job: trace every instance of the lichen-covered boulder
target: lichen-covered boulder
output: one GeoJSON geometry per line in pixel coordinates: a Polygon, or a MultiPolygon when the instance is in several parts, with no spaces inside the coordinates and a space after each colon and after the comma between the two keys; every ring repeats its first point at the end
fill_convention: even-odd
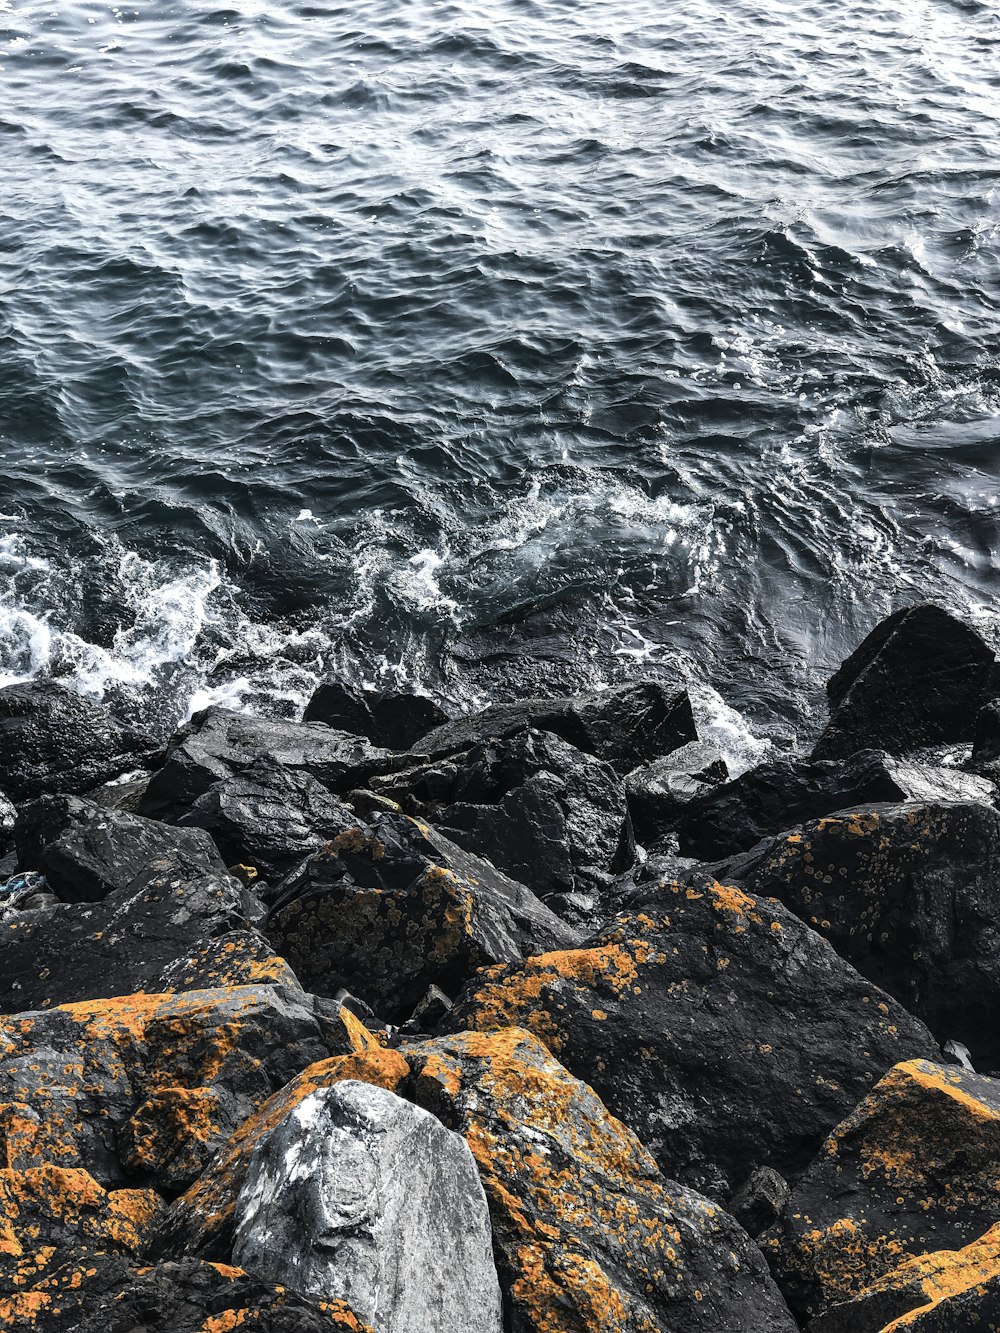
{"type": "Polygon", "coordinates": [[[953,1038],[968,1046],[975,1064],[993,1068],[1000,1056],[1000,812],[977,802],[950,803],[936,802],[870,806],[842,812],[794,829],[713,870],[732,880],[754,895],[774,896],[826,937],[844,958],[927,1023],[940,1042],[953,1038]]]}
{"type": "Polygon", "coordinates": [[[865,748],[879,748],[898,755],[940,743],[972,740],[977,712],[985,700],[995,655],[975,631],[938,606],[923,604],[901,609],[880,623],[845,661],[827,684],[831,716],[813,751],[813,759],[839,758],[865,748]]]}
{"type": "Polygon", "coordinates": [[[379,815],[365,833],[345,832],[285,881],[268,921],[267,934],[307,989],[331,996],[346,986],[390,1022],[406,1019],[432,983],[453,996],[479,966],[579,940],[579,935],[538,900],[528,890],[430,828],[398,815],[379,815]]]}
{"type": "Polygon", "coordinates": [[[906,1260],[940,1250],[962,1248],[978,1240],[1000,1217],[1000,1082],[948,1066],[917,1060],[894,1067],[832,1134],[793,1191],[780,1221],[762,1239],[763,1248],[793,1308],[804,1316],[817,1316],[833,1305],[852,1302],[906,1260]]]}
{"type": "Polygon", "coordinates": [[[731,886],[705,881],[664,885],[578,949],[550,953],[485,970],[473,980],[446,1020],[448,1030],[523,1026],[534,1032],[573,1073],[589,1082],[612,1110],[634,1129],[670,1175],[723,1200],[758,1166],[767,1164],[791,1177],[805,1167],[824,1136],[898,1059],[939,1054],[926,1029],[836,955],[829,945],[777,902],[755,899],[731,886]]]}
{"type": "Polygon", "coordinates": [[[266,1281],[285,1285],[315,1299],[340,1299],[381,1333],[502,1333],[501,1294],[492,1252],[489,1210],[469,1145],[429,1113],[385,1089],[360,1081],[343,1081],[305,1097],[255,1150],[235,1206],[233,1261],[266,1281]]]}

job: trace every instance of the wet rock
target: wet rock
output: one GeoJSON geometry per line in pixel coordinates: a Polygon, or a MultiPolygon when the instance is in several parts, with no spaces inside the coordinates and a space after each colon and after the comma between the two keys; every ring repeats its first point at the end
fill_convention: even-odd
{"type": "Polygon", "coordinates": [[[757,1236],[776,1221],[786,1206],[789,1195],[789,1186],[781,1175],[769,1167],[758,1167],[751,1174],[730,1201],[728,1210],[750,1236],[757,1236]]]}
{"type": "Polygon", "coordinates": [[[154,742],[117,722],[105,708],[49,680],[0,688],[0,787],[16,805],[52,792],[79,793],[109,779],[145,765],[156,749],[154,742]]]}
{"type": "Polygon", "coordinates": [[[196,989],[201,978],[226,975],[226,980],[201,984],[241,984],[269,979],[261,969],[254,973],[237,970],[235,952],[245,961],[251,953],[261,965],[274,951],[252,926],[262,918],[262,906],[238,881],[226,875],[202,875],[190,881],[158,876],[138,890],[118,889],[96,904],[56,904],[45,910],[24,910],[0,920],[0,1012],[14,1013],[85,1000],[132,994],[141,990],[196,989]],[[226,948],[232,932],[245,941],[239,951],[226,948]],[[193,953],[198,955],[202,966],[185,965],[193,953]]]}
{"type": "Polygon", "coordinates": [[[265,756],[292,772],[305,772],[333,793],[364,784],[370,772],[391,770],[391,756],[365,739],[315,723],[298,723],[257,718],[212,706],[196,715],[173,737],[163,766],[153,775],[142,802],[142,814],[170,821],[179,820],[212,786],[246,769],[265,756]]]}
{"type": "Polygon", "coordinates": [[[690,803],[714,790],[728,778],[728,768],[724,759],[713,746],[693,740],[665,757],[633,770],[626,776],[625,789],[636,838],[645,846],[651,846],[676,829],[685,810],[690,803]]]}
{"type": "Polygon", "coordinates": [[[240,772],[217,783],[195,801],[188,812],[176,822],[181,828],[202,828],[210,834],[228,865],[252,865],[265,879],[278,879],[313,851],[348,828],[362,827],[351,811],[306,771],[287,769],[269,757],[263,757],[240,772]]]}
{"type": "Polygon", "coordinates": [[[573,920],[593,914],[614,876],[630,868],[635,856],[634,840],[622,783],[612,768],[548,732],[522,731],[384,778],[372,778],[373,789],[398,801],[409,814],[426,818],[461,847],[485,858],[573,920]]]}
{"type": "Polygon", "coordinates": [[[490,1203],[496,1256],[511,1327],[527,1333],[603,1333],[608,1330],[660,1333],[792,1333],[795,1325],[768,1276],[758,1250],[723,1210],[660,1175],[651,1156],[631,1131],[610,1115],[591,1089],[570,1075],[535,1038],[523,1031],[509,1030],[490,1034],[464,1033],[405,1048],[403,1053],[413,1072],[408,1094],[468,1139],[490,1203]]]}
{"type": "Polygon", "coordinates": [[[109,811],[89,801],[74,796],[50,796],[31,803],[21,811],[14,830],[21,867],[41,871],[51,889],[65,902],[97,902],[115,890],[137,892],[155,877],[195,878],[225,872],[225,866],[212,839],[200,830],[180,830],[135,815],[109,811]]]}
{"type": "Polygon", "coordinates": [[[762,1240],[765,1252],[793,1307],[804,1317],[815,1317],[833,1305],[851,1302],[909,1258],[970,1245],[994,1224],[1000,1208],[1000,1082],[918,1059],[892,1069],[847,1119],[838,1125],[791,1195],[780,1222],[762,1240]]]}
{"type": "Polygon", "coordinates": [[[827,687],[831,716],[813,751],[813,759],[840,758],[864,748],[879,748],[898,755],[941,742],[971,740],[977,712],[986,700],[994,662],[993,653],[973,630],[938,606],[923,604],[901,609],[879,624],[830,679],[827,687]]]}
{"type": "Polygon", "coordinates": [[[447,723],[447,715],[431,698],[419,695],[360,690],[339,681],[328,681],[319,685],[306,706],[302,720],[321,722],[336,729],[366,737],[376,745],[391,750],[407,750],[433,729],[447,723]]]}
{"type": "Polygon", "coordinates": [[[13,847],[13,834],[17,813],[15,807],[4,794],[0,792],[0,855],[5,854],[13,847]]]}
{"type": "Polygon", "coordinates": [[[755,899],[731,886],[703,881],[661,886],[576,950],[557,952],[485,970],[468,986],[446,1022],[448,1030],[525,1026],[543,1040],[571,1072],[590,1083],[612,1111],[630,1125],[671,1175],[715,1197],[727,1198],[756,1165],[769,1165],[791,1179],[805,1167],[823,1137],[896,1061],[914,1056],[936,1056],[937,1049],[926,1029],[836,955],[829,945],[777,902],[755,899]]]}
{"type": "Polygon", "coordinates": [[[776,897],[830,940],[839,953],[928,1024],[939,1040],[956,1039],[969,1047],[974,1065],[989,1068],[1000,1059],[1000,1028],[996,1022],[1000,987],[1000,812],[978,803],[876,805],[842,812],[791,831],[713,869],[755,895],[776,897]]]}
{"type": "Polygon", "coordinates": [[[477,714],[449,722],[426,735],[412,748],[423,755],[434,756],[471,748],[483,742],[503,738],[528,727],[553,733],[572,745],[607,762],[623,775],[698,738],[686,690],[656,681],[639,681],[604,691],[563,698],[527,699],[521,702],[497,704],[477,714]]]}
{"type": "Polygon", "coordinates": [[[764,838],[822,816],[861,805],[910,801],[992,801],[996,791],[991,781],[950,768],[897,759],[877,750],[862,750],[845,759],[815,761],[789,757],[765,763],[689,803],[680,822],[679,841],[682,854],[704,861],[712,861],[750,848],[764,838]]]}
{"type": "Polygon", "coordinates": [[[500,1291],[492,1252],[489,1210],[473,1157],[464,1139],[444,1127],[436,1117],[384,1089],[360,1081],[345,1081],[303,1099],[255,1150],[235,1207],[233,1259],[263,1279],[321,1299],[340,1299],[382,1333],[500,1333],[502,1326],[500,1291]]]}
{"type": "Polygon", "coordinates": [[[577,942],[579,936],[526,889],[432,829],[401,816],[377,815],[366,834],[348,831],[312,857],[285,883],[269,918],[267,933],[307,989],[332,996],[341,986],[350,988],[390,1022],[404,1021],[431,984],[453,996],[479,966],[577,942]]]}

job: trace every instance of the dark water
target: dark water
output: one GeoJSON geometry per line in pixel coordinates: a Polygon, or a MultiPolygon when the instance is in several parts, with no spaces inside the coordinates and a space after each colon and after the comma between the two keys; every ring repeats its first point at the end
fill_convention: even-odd
{"type": "Polygon", "coordinates": [[[143,4],[140,8],[0,0],[0,679],[53,671],[163,724],[214,698],[256,709],[294,710],[326,668],[340,667],[365,680],[418,680],[460,705],[477,696],[452,648],[477,627],[568,597],[591,680],[677,670],[695,682],[702,719],[748,759],[758,738],[787,738],[816,705],[816,682],[882,613],[920,595],[945,599],[998,640],[1000,364],[1000,13],[978,0],[841,0],[663,4],[663,0],[521,0],[143,4]]]}

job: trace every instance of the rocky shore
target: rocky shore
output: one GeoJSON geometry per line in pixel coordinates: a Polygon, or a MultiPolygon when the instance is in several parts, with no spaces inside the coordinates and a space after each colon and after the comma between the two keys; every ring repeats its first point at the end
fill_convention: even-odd
{"type": "Polygon", "coordinates": [[[53,1333],[710,1333],[952,1333],[1000,1329],[1000,1077],[1000,683],[992,650],[944,609],[920,604],[885,620],[829,680],[830,718],[810,755],[785,755],[731,779],[722,757],[699,739],[685,689],[650,680],[568,698],[527,698],[449,719],[429,699],[360,693],[332,680],[316,691],[302,722],[268,721],[213,708],[197,715],[163,747],[53,681],[0,689],[0,1329],[53,1333]]]}

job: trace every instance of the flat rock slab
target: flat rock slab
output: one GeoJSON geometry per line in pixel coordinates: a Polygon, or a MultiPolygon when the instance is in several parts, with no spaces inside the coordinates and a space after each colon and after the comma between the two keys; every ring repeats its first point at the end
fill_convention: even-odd
{"type": "Polygon", "coordinates": [[[276,1127],[255,1153],[235,1206],[233,1261],[267,1281],[317,1298],[345,1300],[358,1315],[384,1333],[502,1333],[500,1289],[492,1252],[489,1210],[472,1155],[464,1139],[445,1128],[436,1117],[382,1088],[349,1080],[307,1097],[276,1127]]]}

